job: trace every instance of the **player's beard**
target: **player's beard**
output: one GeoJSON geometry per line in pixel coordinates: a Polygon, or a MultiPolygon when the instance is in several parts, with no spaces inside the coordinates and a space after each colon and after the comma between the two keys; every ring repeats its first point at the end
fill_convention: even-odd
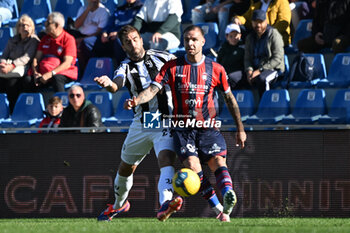
{"type": "Polygon", "coordinates": [[[130,59],[133,61],[138,61],[142,60],[142,59],[144,56],[145,51],[144,50],[142,47],[139,51],[135,50],[134,52],[129,54],[130,59]]]}

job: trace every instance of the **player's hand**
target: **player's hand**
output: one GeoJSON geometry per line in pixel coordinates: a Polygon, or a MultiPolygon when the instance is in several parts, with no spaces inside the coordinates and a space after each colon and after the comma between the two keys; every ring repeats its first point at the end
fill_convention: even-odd
{"type": "Polygon", "coordinates": [[[101,42],[104,43],[108,42],[109,38],[108,39],[108,35],[105,31],[103,34],[102,32],[101,38],[101,42]]]}
{"type": "Polygon", "coordinates": [[[241,23],[238,17],[234,17],[232,21],[234,21],[232,22],[238,25],[241,25],[241,23]]]}
{"type": "Polygon", "coordinates": [[[243,130],[243,132],[237,132],[236,135],[236,146],[240,146],[242,150],[245,146],[245,142],[247,138],[246,134],[243,130]]]}
{"type": "Polygon", "coordinates": [[[112,40],[116,40],[117,38],[118,33],[116,30],[115,32],[111,32],[109,35],[109,39],[112,40]]]}
{"type": "Polygon", "coordinates": [[[108,77],[108,76],[104,75],[100,77],[95,77],[94,80],[97,84],[104,88],[112,86],[113,81],[108,77]]]}
{"type": "Polygon", "coordinates": [[[158,32],[157,32],[153,34],[152,38],[152,42],[155,43],[159,43],[159,40],[163,37],[161,36],[163,35],[158,32]]]}
{"type": "Polygon", "coordinates": [[[135,95],[134,97],[133,95],[132,99],[126,99],[126,101],[124,103],[124,109],[131,110],[132,108],[137,106],[138,105],[136,99],[135,95]]]}

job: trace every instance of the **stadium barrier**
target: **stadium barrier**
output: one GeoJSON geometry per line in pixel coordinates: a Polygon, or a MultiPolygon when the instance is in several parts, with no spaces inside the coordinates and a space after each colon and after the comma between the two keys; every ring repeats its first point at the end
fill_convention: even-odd
{"type": "MultiPolygon", "coordinates": [[[[296,130],[292,131],[276,130],[274,131],[249,131],[246,148],[242,150],[235,146],[233,132],[223,132],[228,146],[228,164],[239,200],[232,214],[236,217],[284,217],[291,216],[314,217],[350,217],[350,158],[349,154],[350,130],[296,130]]],[[[108,204],[113,202],[113,184],[120,158],[120,152],[127,133],[102,133],[96,134],[82,133],[70,134],[65,132],[57,134],[0,134],[0,218],[75,217],[96,217],[108,204]]],[[[153,150],[141,164],[134,175],[134,184],[129,197],[131,208],[128,213],[123,214],[124,217],[155,217],[158,207],[157,181],[159,172],[153,150]]],[[[186,198],[183,208],[173,217],[215,217],[207,203],[198,195],[186,198]]],[[[215,184],[215,178],[212,174],[208,179],[215,184]]],[[[181,167],[180,163],[176,163],[177,170],[181,167]]]]}

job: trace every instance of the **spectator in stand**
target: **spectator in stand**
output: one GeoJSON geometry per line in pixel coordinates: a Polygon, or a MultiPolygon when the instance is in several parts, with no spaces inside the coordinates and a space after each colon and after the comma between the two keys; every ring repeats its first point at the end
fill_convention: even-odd
{"type": "Polygon", "coordinates": [[[117,8],[110,18],[107,25],[103,30],[102,36],[98,38],[95,44],[93,51],[93,55],[97,57],[111,57],[117,60],[116,61],[117,65],[126,58],[126,54],[122,48],[120,40],[118,38],[118,32],[123,26],[131,24],[137,14],[141,8],[143,4],[141,0],[126,0],[125,4],[117,8]]]}
{"type": "Polygon", "coordinates": [[[46,35],[41,40],[34,59],[33,59],[31,76],[26,76],[24,86],[26,87],[26,91],[34,91],[38,89],[38,87],[43,87],[52,86],[55,92],[65,92],[64,85],[77,79],[78,75],[78,69],[75,64],[77,52],[76,43],[74,37],[68,33],[63,29],[65,21],[64,16],[58,12],[53,12],[49,14],[45,23],[46,35]]]}
{"type": "Polygon", "coordinates": [[[136,16],[134,21],[132,25],[140,32],[142,37],[145,49],[150,49],[167,50],[177,48],[180,44],[181,31],[180,28],[181,21],[181,17],[183,13],[182,4],[181,0],[160,0],[156,1],[150,0],[146,0],[143,6],[136,16]]]}
{"type": "Polygon", "coordinates": [[[347,48],[350,44],[350,0],[316,0],[316,7],[312,27],[312,36],[301,40],[298,43],[298,49],[303,52],[308,53],[314,53],[318,52],[322,49],[327,48],[331,48],[334,53],[338,53],[345,52],[347,48]]]}
{"type": "Polygon", "coordinates": [[[240,25],[244,25],[248,34],[252,29],[252,17],[253,13],[257,8],[265,12],[267,16],[267,23],[278,30],[278,31],[282,36],[285,48],[291,43],[290,25],[291,21],[291,11],[288,0],[261,0],[254,3],[250,6],[249,10],[244,13],[243,15],[239,16],[235,16],[233,20],[236,24],[240,25]]]}
{"type": "Polygon", "coordinates": [[[305,1],[297,0],[289,0],[290,4],[289,3],[291,10],[292,15],[291,18],[291,32],[293,36],[296,29],[298,25],[300,20],[310,18],[312,18],[312,14],[309,13],[313,10],[312,6],[312,2],[316,3],[315,2],[315,0],[309,0],[305,1]]]}
{"type": "MultiPolygon", "coordinates": [[[[81,86],[74,85],[68,90],[69,104],[64,110],[61,118],[60,127],[102,127],[103,125],[101,119],[101,114],[98,108],[89,101],[85,99],[85,95],[81,86]]],[[[96,130],[92,130],[91,132],[96,132],[96,130]]],[[[79,130],[74,132],[80,132],[79,130]]]]}
{"type": "Polygon", "coordinates": [[[253,12],[252,21],[253,31],[246,37],[244,62],[248,83],[252,86],[257,88],[261,97],[264,91],[270,89],[270,84],[278,78],[278,77],[283,75],[285,69],[284,56],[283,39],[277,29],[268,25],[265,11],[258,9],[253,12]]]}
{"type": "MultiPolygon", "coordinates": [[[[62,101],[59,97],[55,96],[49,99],[46,111],[44,112],[46,116],[41,122],[39,126],[39,128],[58,128],[58,127],[60,123],[60,119],[62,115],[63,108],[62,101]]],[[[40,133],[44,133],[57,132],[57,130],[41,130],[37,132],[40,133]]]]}
{"type": "Polygon", "coordinates": [[[229,21],[229,9],[237,4],[238,4],[242,1],[240,0],[208,0],[204,1],[200,1],[204,4],[199,4],[201,5],[195,7],[192,11],[192,23],[195,24],[201,23],[209,21],[214,21],[214,22],[218,21],[219,31],[219,40],[224,42],[225,38],[225,30],[227,25],[229,21]]]}
{"type": "Polygon", "coordinates": [[[15,3],[15,0],[1,0],[0,3],[0,28],[2,24],[5,21],[12,19],[13,13],[13,7],[15,3]]]}
{"type": "Polygon", "coordinates": [[[221,47],[218,53],[217,62],[224,67],[228,77],[228,81],[232,90],[235,89],[240,89],[245,87],[243,78],[244,74],[244,49],[240,43],[241,39],[241,32],[240,27],[236,24],[229,24],[226,28],[226,40],[221,47]]]}
{"type": "Polygon", "coordinates": [[[74,35],[76,39],[77,43],[78,54],[79,66],[80,72],[83,73],[88,62],[89,58],[93,56],[92,51],[97,38],[99,37],[103,29],[107,24],[108,20],[110,16],[109,11],[99,0],[88,0],[88,6],[83,6],[79,9],[77,14],[77,18],[74,24],[75,28],[79,30],[79,35],[74,35]]]}
{"type": "Polygon", "coordinates": [[[13,37],[9,39],[3,53],[0,58],[0,92],[6,92],[9,102],[10,112],[12,113],[14,106],[19,95],[21,91],[20,83],[29,68],[35,54],[36,49],[39,42],[39,38],[35,34],[35,26],[33,20],[27,15],[25,14],[21,16],[16,24],[16,30],[17,34],[13,37]]]}

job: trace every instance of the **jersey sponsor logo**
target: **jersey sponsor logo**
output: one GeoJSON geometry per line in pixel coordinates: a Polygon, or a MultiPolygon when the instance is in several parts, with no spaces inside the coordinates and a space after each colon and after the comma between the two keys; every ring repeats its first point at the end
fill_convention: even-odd
{"type": "Polygon", "coordinates": [[[57,53],[60,54],[63,52],[63,49],[60,45],[57,49],[57,53]]]}
{"type": "Polygon", "coordinates": [[[146,129],[159,129],[161,126],[161,117],[160,119],[161,114],[158,109],[155,113],[149,112],[144,112],[144,120],[143,127],[146,129]]]}
{"type": "Polygon", "coordinates": [[[193,107],[201,107],[202,102],[200,97],[196,98],[198,99],[187,99],[185,100],[185,104],[189,106],[190,108],[193,107]]]}

